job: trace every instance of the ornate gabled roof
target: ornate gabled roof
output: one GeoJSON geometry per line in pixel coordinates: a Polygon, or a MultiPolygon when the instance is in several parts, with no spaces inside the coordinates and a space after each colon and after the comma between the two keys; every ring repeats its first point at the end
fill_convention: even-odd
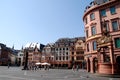
{"type": "Polygon", "coordinates": [[[59,42],[69,42],[70,40],[70,38],[61,38],[57,40],[56,43],[59,42]]]}
{"type": "Polygon", "coordinates": [[[40,43],[27,43],[25,46],[25,48],[35,49],[37,47],[39,50],[40,48],[40,43]]]}
{"type": "Polygon", "coordinates": [[[54,47],[54,43],[49,43],[44,47],[54,47]]]}

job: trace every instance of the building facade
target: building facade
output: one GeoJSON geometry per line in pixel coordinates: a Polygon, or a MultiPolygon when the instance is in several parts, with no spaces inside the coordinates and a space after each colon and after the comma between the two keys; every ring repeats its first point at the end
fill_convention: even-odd
{"type": "Polygon", "coordinates": [[[61,38],[56,41],[57,42],[50,44],[52,43],[47,44],[43,49],[41,59],[42,64],[44,62],[50,63],[51,64],[51,68],[72,68],[73,65],[79,65],[80,68],[84,68],[81,66],[83,66],[82,64],[84,61],[84,52],[85,38],[83,37],[78,37],[74,38],[61,38]]]}
{"type": "Polygon", "coordinates": [[[74,44],[75,45],[71,45],[70,50],[70,58],[72,67],[74,65],[79,65],[79,68],[83,68],[81,69],[85,68],[84,54],[85,46],[85,39],[77,39],[74,44]]]}
{"type": "Polygon", "coordinates": [[[49,43],[46,45],[45,46],[42,51],[41,59],[41,63],[47,62],[47,63],[51,64],[51,68],[54,68],[54,60],[55,62],[54,56],[55,52],[54,43],[49,43]]]}
{"type": "Polygon", "coordinates": [[[6,45],[5,45],[1,43],[0,44],[0,65],[7,65],[9,60],[10,61],[11,61],[10,58],[10,49],[7,48],[6,45]]]}
{"type": "Polygon", "coordinates": [[[17,59],[18,63],[19,66],[23,66],[23,57],[24,53],[23,50],[20,50],[17,55],[17,59]]]}
{"type": "Polygon", "coordinates": [[[0,65],[1,65],[5,66],[9,64],[12,65],[16,65],[17,61],[16,63],[16,55],[15,51],[11,48],[8,47],[4,44],[0,43],[0,65]]]}
{"type": "Polygon", "coordinates": [[[84,61],[84,56],[83,58],[84,54],[84,44],[85,38],[83,37],[77,37],[75,38],[61,38],[56,41],[54,45],[55,54],[54,57],[54,63],[55,67],[64,68],[62,67],[67,68],[72,68],[74,64],[75,65],[79,65],[81,69],[83,67],[81,66],[83,61],[84,61]]]}
{"type": "Polygon", "coordinates": [[[55,43],[54,48],[55,46],[55,56],[54,54],[55,58],[55,64],[54,62],[55,66],[56,67],[60,68],[65,67],[70,67],[70,39],[68,38],[60,38],[62,39],[58,39],[55,43]]]}
{"type": "Polygon", "coordinates": [[[62,38],[58,39],[55,43],[49,43],[41,48],[40,47],[37,43],[30,43],[25,46],[24,51],[23,63],[26,63],[26,66],[28,63],[28,67],[32,65],[36,65],[34,64],[38,62],[43,63],[49,63],[51,68],[72,68],[74,64],[75,65],[79,65],[79,68],[83,68],[84,58],[85,41],[85,37],[78,37],[74,38],[62,38]]]}
{"type": "Polygon", "coordinates": [[[34,63],[40,62],[41,58],[42,50],[44,46],[43,44],[35,43],[29,43],[25,45],[23,59],[23,63],[25,66],[26,62],[28,66],[32,66],[36,64],[34,63]],[[27,58],[27,59],[26,60],[26,58],[27,58]]]}
{"type": "Polygon", "coordinates": [[[118,0],[95,0],[91,2],[89,6],[87,6],[83,16],[83,20],[85,25],[86,41],[85,59],[87,63],[87,71],[93,73],[97,72],[101,74],[119,74],[120,72],[120,1],[118,0]],[[103,44],[98,44],[101,42],[103,44]],[[101,41],[98,40],[102,39],[101,40],[101,41]]]}

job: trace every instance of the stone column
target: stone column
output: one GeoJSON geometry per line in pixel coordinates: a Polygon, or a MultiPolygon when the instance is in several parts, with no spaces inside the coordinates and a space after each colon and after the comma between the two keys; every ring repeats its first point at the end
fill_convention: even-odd
{"type": "Polygon", "coordinates": [[[90,61],[88,57],[87,60],[87,72],[90,72],[90,61]]]}
{"type": "Polygon", "coordinates": [[[109,46],[110,58],[111,63],[113,64],[114,62],[114,55],[112,46],[109,46]]]}
{"type": "Polygon", "coordinates": [[[93,64],[93,60],[90,61],[90,67],[91,65],[90,69],[91,67],[90,72],[93,73],[94,73],[94,71],[93,67],[94,69],[93,64]]]}
{"type": "Polygon", "coordinates": [[[114,74],[114,55],[113,51],[113,47],[112,43],[109,47],[110,56],[110,60],[112,67],[112,74],[114,74]]]}

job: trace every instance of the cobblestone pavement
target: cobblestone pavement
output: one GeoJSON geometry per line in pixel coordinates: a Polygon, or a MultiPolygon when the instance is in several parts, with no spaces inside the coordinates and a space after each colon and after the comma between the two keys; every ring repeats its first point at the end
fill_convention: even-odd
{"type": "Polygon", "coordinates": [[[10,67],[9,69],[5,66],[0,66],[0,80],[120,80],[120,78],[103,77],[97,76],[93,74],[87,73],[85,70],[73,71],[69,69],[50,69],[49,71],[47,70],[40,70],[34,71],[26,70],[28,71],[24,70],[20,70],[23,68],[21,67],[10,67]]]}

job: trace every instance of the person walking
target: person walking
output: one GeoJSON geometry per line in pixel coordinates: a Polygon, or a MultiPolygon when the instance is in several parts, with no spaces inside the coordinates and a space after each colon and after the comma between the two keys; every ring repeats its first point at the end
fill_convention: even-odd
{"type": "Polygon", "coordinates": [[[72,70],[75,71],[75,65],[73,65],[72,70]]]}
{"type": "Polygon", "coordinates": [[[10,67],[10,63],[8,63],[8,70],[10,67]]]}
{"type": "Polygon", "coordinates": [[[76,66],[76,71],[78,71],[79,70],[79,66],[77,64],[76,66]]]}

